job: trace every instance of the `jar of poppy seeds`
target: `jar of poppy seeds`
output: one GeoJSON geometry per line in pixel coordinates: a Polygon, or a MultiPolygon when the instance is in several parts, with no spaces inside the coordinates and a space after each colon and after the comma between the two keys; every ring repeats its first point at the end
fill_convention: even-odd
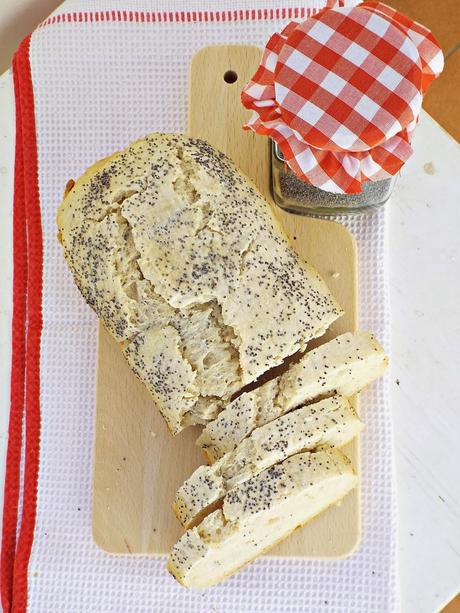
{"type": "Polygon", "coordinates": [[[398,173],[412,153],[411,142],[421,109],[422,98],[432,80],[439,75],[443,67],[443,56],[437,41],[428,29],[382,3],[367,1],[358,6],[325,9],[301,23],[291,22],[279,33],[274,34],[267,43],[260,66],[242,93],[242,104],[254,113],[245,128],[270,137],[272,152],[272,188],[274,200],[281,208],[295,213],[315,215],[330,215],[358,213],[371,210],[385,203],[390,197],[398,173]]]}

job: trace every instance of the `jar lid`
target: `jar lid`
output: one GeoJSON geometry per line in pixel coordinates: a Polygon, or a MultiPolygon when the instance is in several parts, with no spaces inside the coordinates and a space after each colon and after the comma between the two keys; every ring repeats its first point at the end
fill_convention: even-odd
{"type": "Polygon", "coordinates": [[[352,151],[362,151],[374,147],[407,127],[418,116],[421,106],[421,63],[416,46],[399,28],[380,15],[358,7],[329,10],[298,25],[288,36],[279,54],[274,73],[275,95],[283,120],[309,144],[322,149],[352,151]]]}
{"type": "Polygon", "coordinates": [[[362,181],[383,179],[396,173],[412,153],[410,139],[420,113],[422,96],[428,85],[443,68],[443,56],[438,44],[429,30],[380,2],[364,2],[358,6],[325,9],[301,23],[292,22],[270,38],[264,53],[261,65],[242,93],[242,103],[255,112],[245,128],[271,136],[279,145],[288,164],[299,177],[319,187],[340,193],[361,191],[362,181]]]}

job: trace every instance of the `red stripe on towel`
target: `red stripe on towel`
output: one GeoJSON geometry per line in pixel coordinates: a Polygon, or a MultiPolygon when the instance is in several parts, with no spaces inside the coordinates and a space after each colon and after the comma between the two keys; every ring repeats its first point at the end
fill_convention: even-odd
{"type": "Polygon", "coordinates": [[[27,276],[27,251],[22,140],[21,111],[19,96],[18,70],[14,69],[13,73],[16,102],[16,127],[13,214],[13,300],[10,408],[4,494],[1,563],[1,603],[4,611],[10,611],[12,606],[12,591],[16,545],[20,480],[20,471],[25,383],[25,340],[27,276]]]}
{"type": "MultiPolygon", "coordinates": [[[[17,137],[21,136],[22,148],[22,184],[19,189],[19,194],[23,193],[27,242],[27,324],[25,338],[25,389],[25,452],[23,498],[22,514],[14,562],[12,589],[5,589],[6,596],[12,595],[12,608],[15,613],[26,612],[27,605],[28,565],[32,546],[35,527],[40,435],[40,350],[42,323],[42,280],[43,258],[42,232],[38,180],[38,170],[33,90],[29,57],[30,34],[22,43],[15,55],[13,65],[16,81],[18,85],[16,105],[20,110],[17,120],[17,137]]],[[[4,533],[2,538],[8,538],[11,545],[12,537],[4,533]]],[[[11,486],[7,475],[6,488],[11,486]]],[[[20,184],[21,179],[19,174],[15,178],[20,184]]],[[[2,584],[2,598],[4,593],[2,584]]]]}

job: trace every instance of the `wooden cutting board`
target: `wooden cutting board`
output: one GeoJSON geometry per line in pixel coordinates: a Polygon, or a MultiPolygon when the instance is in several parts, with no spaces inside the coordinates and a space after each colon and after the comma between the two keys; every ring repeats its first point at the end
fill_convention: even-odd
{"type": "MultiPolygon", "coordinates": [[[[95,434],[93,509],[93,537],[102,549],[113,553],[154,554],[167,553],[183,531],[170,508],[174,493],[181,484],[204,459],[195,443],[200,428],[191,428],[172,438],[150,395],[130,370],[116,343],[101,326],[99,332],[95,434]]],[[[317,344],[346,331],[354,331],[357,327],[357,259],[354,239],[344,227],[336,223],[284,213],[272,203],[270,191],[270,155],[268,139],[242,130],[242,125],[249,115],[240,104],[240,91],[257,67],[261,54],[259,48],[238,46],[216,46],[205,48],[196,54],[191,64],[189,130],[191,135],[204,138],[231,157],[236,163],[256,184],[272,205],[299,255],[315,265],[346,312],[317,344]]],[[[340,507],[331,508],[294,534],[269,554],[273,556],[337,558],[349,554],[359,542],[360,528],[359,490],[347,496],[340,507]]],[[[345,449],[358,470],[358,444],[356,440],[345,449]]]]}

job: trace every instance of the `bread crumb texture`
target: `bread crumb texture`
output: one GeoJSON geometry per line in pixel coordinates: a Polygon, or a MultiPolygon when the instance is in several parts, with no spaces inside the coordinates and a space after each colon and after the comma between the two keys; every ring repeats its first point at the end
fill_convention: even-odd
{"type": "Polygon", "coordinates": [[[312,452],[299,453],[270,468],[234,488],[225,496],[222,507],[208,515],[198,526],[186,531],[172,549],[168,562],[168,569],[178,581],[187,587],[204,588],[221,581],[287,537],[296,528],[303,525],[330,506],[337,503],[357,485],[357,478],[347,457],[335,448],[325,448],[312,452]]]}
{"type": "Polygon", "coordinates": [[[268,423],[296,407],[324,395],[336,392],[346,397],[350,397],[357,393],[381,375],[387,367],[388,360],[382,347],[371,333],[359,331],[355,333],[347,332],[320,346],[306,353],[280,376],[251,391],[243,393],[225,407],[216,418],[208,423],[197,440],[197,444],[202,447],[209,461],[213,462],[232,450],[254,429],[268,423]]]}
{"type": "Polygon", "coordinates": [[[176,433],[189,424],[208,422],[235,392],[306,345],[311,339],[321,335],[342,312],[316,271],[300,259],[290,246],[273,217],[269,206],[255,188],[222,153],[217,152],[205,141],[172,134],[152,134],[92,166],[68,191],[58,211],[57,224],[66,259],[81,293],[122,347],[129,364],[153,395],[172,432],[176,433]]]}
{"type": "Polygon", "coordinates": [[[319,402],[296,409],[256,429],[232,451],[227,453],[212,465],[205,465],[198,467],[179,489],[174,499],[173,508],[178,518],[186,528],[194,525],[227,493],[237,486],[270,467],[301,451],[312,450],[323,445],[340,447],[347,443],[362,430],[363,425],[347,399],[337,394],[319,402]]]}

